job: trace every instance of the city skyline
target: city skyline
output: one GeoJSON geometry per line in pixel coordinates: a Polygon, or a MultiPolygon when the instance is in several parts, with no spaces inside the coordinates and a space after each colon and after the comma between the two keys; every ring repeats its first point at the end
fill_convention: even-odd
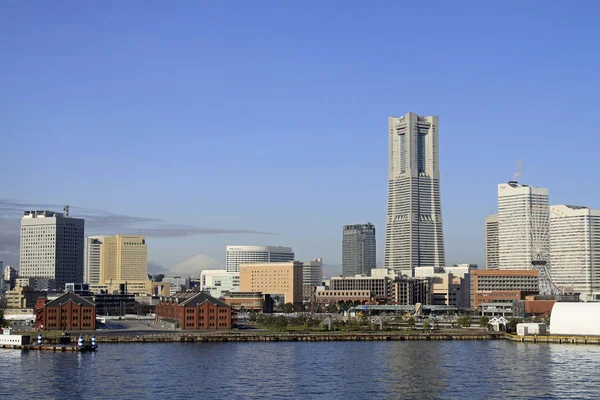
{"type": "Polygon", "coordinates": [[[328,265],[341,265],[340,227],[356,221],[370,221],[378,228],[377,260],[383,260],[387,161],[386,117],[413,110],[420,115],[439,115],[443,122],[440,146],[446,263],[472,262],[484,266],[484,216],[496,210],[496,183],[510,181],[518,159],[525,159],[523,178],[533,185],[551,189],[553,204],[582,204],[598,209],[599,188],[578,181],[593,182],[596,135],[582,116],[593,115],[593,105],[597,103],[596,76],[598,57],[580,38],[595,32],[593,11],[550,4],[520,4],[517,15],[508,7],[485,5],[462,8],[441,4],[431,10],[432,28],[423,32],[415,19],[393,28],[380,23],[390,13],[419,13],[417,5],[351,6],[342,9],[325,4],[316,14],[299,5],[272,9],[264,25],[251,22],[262,18],[257,9],[244,4],[235,16],[220,4],[176,15],[167,4],[126,11],[110,18],[99,5],[39,5],[33,13],[22,4],[5,6],[2,50],[10,56],[2,66],[1,82],[11,99],[2,108],[0,156],[7,172],[0,174],[4,202],[0,202],[0,261],[18,268],[18,220],[25,209],[60,209],[70,203],[73,216],[86,218],[86,235],[143,233],[148,239],[151,268],[166,270],[200,253],[225,263],[225,246],[234,243],[292,246],[299,261],[322,257],[328,265]],[[406,63],[406,52],[395,50],[409,42],[415,62],[406,63]],[[362,20],[360,29],[339,23],[343,20],[362,20]],[[88,171],[102,169],[92,183],[88,171]],[[563,141],[564,135],[577,135],[578,141],[563,141]],[[513,29],[496,34],[509,21],[513,29]],[[233,130],[227,121],[244,121],[233,130]],[[561,167],[543,160],[562,159],[561,167]],[[163,26],[164,17],[178,21],[163,26]],[[160,25],[164,28],[158,35],[153,28],[160,25]],[[506,129],[507,121],[519,129],[506,129]],[[93,220],[86,217],[100,209],[93,220]]]}

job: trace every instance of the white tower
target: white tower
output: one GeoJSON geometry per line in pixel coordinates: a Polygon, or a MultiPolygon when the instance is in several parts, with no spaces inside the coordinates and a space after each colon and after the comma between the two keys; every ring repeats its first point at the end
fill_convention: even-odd
{"type": "Polygon", "coordinates": [[[569,292],[579,293],[581,300],[587,301],[600,300],[600,211],[580,206],[559,205],[550,207],[550,234],[551,260],[550,273],[555,284],[569,292]]]}
{"type": "Polygon", "coordinates": [[[521,270],[532,269],[534,265],[545,265],[549,260],[549,221],[548,190],[544,188],[535,188],[512,181],[505,184],[498,184],[498,269],[503,270],[521,270]]]}

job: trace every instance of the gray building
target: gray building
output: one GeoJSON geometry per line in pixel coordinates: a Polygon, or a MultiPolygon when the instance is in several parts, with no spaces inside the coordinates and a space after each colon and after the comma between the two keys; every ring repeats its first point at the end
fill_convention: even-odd
{"type": "Polygon", "coordinates": [[[401,117],[390,117],[388,121],[389,156],[388,181],[388,194],[385,245],[385,268],[394,269],[397,273],[413,277],[415,267],[443,267],[445,263],[440,192],[438,129],[438,116],[420,116],[411,112],[401,117]]]}
{"type": "Polygon", "coordinates": [[[486,265],[486,269],[498,269],[499,261],[499,252],[498,219],[498,214],[491,214],[485,218],[485,249],[486,265]]]}
{"type": "Polygon", "coordinates": [[[375,227],[372,223],[367,224],[345,225],[343,229],[342,254],[342,276],[353,276],[357,274],[370,275],[371,269],[376,268],[376,250],[375,227]]]}
{"type": "Polygon", "coordinates": [[[34,278],[40,282],[35,284],[35,289],[63,289],[66,283],[83,283],[84,265],[84,220],[68,217],[68,207],[66,214],[49,211],[25,211],[21,221],[20,260],[20,267],[19,276],[25,278],[34,278]]]}
{"type": "Polygon", "coordinates": [[[303,286],[317,286],[322,285],[323,277],[323,263],[322,258],[315,258],[313,261],[303,262],[303,286]]]}

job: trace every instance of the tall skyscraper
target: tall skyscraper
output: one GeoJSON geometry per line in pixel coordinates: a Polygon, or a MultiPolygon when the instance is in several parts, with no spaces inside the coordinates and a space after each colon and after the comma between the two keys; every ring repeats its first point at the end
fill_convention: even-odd
{"type": "Polygon", "coordinates": [[[291,247],[273,246],[226,246],[226,270],[229,272],[240,272],[239,264],[243,264],[294,261],[294,254],[291,247]]]}
{"type": "Polygon", "coordinates": [[[586,301],[595,301],[600,300],[600,211],[580,206],[558,205],[550,207],[550,243],[551,255],[550,272],[554,283],[558,286],[580,294],[580,299],[586,301]]]}
{"type": "Polygon", "coordinates": [[[104,285],[111,284],[142,282],[148,281],[147,268],[147,247],[144,236],[130,235],[118,235],[114,236],[91,236],[87,238],[87,252],[86,275],[87,283],[104,285]]]}
{"type": "Polygon", "coordinates": [[[323,263],[322,258],[315,258],[313,261],[303,262],[303,286],[317,286],[322,285],[323,277],[323,263]]]}
{"type": "Polygon", "coordinates": [[[547,263],[549,259],[549,221],[548,190],[543,188],[535,188],[512,181],[507,183],[498,185],[498,269],[503,270],[517,270],[532,269],[532,263],[547,263]]]}
{"type": "Polygon", "coordinates": [[[498,234],[498,214],[491,214],[485,218],[485,246],[486,268],[490,270],[498,269],[498,253],[499,249],[498,234]]]}
{"type": "Polygon", "coordinates": [[[388,121],[389,151],[388,194],[385,245],[385,267],[393,269],[400,274],[414,276],[414,267],[443,267],[445,263],[440,192],[439,154],[438,139],[438,116],[420,116],[411,112],[401,117],[390,117],[388,121]]]}
{"type": "Polygon", "coordinates": [[[63,289],[66,283],[82,283],[84,276],[84,220],[70,217],[66,214],[49,211],[25,211],[21,221],[20,266],[19,276],[27,278],[36,278],[36,289],[63,289]]]}
{"type": "Polygon", "coordinates": [[[342,253],[342,275],[347,276],[353,276],[357,274],[370,275],[372,269],[376,268],[376,251],[375,226],[370,223],[365,224],[345,225],[343,228],[342,253]]]}

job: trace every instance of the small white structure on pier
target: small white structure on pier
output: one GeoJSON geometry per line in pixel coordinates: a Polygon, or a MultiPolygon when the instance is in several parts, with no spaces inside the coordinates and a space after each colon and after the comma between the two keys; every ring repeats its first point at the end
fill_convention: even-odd
{"type": "Polygon", "coordinates": [[[30,336],[24,335],[12,335],[12,328],[3,328],[2,333],[0,336],[0,345],[30,345],[30,336]]]}
{"type": "Polygon", "coordinates": [[[547,330],[546,324],[542,323],[518,323],[516,329],[517,327],[517,335],[520,336],[533,335],[546,334],[547,330]]]}

